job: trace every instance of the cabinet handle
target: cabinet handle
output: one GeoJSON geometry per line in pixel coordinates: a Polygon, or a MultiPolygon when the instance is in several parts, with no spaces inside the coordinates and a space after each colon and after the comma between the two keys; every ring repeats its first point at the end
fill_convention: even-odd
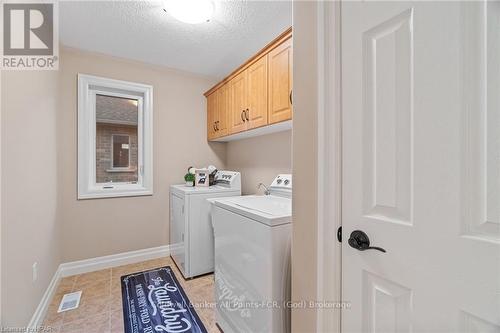
{"type": "Polygon", "coordinates": [[[291,89],[289,96],[290,105],[291,104],[293,104],[292,99],[292,91],[291,89]]]}
{"type": "Polygon", "coordinates": [[[244,123],[246,120],[244,115],[245,111],[246,110],[242,110],[241,114],[241,118],[244,123]]]}
{"type": "Polygon", "coordinates": [[[214,121],[213,127],[214,131],[217,131],[216,123],[214,121]]]}
{"type": "Polygon", "coordinates": [[[245,112],[245,117],[248,122],[249,120],[249,109],[247,108],[245,112]]]}
{"type": "Polygon", "coordinates": [[[216,126],[216,130],[219,131],[220,130],[219,127],[219,121],[217,121],[215,122],[216,126]]]}

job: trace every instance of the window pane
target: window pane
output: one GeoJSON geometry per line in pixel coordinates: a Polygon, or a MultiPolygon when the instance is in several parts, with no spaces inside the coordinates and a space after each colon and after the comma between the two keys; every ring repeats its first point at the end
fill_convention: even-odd
{"type": "Polygon", "coordinates": [[[138,179],[138,101],[134,99],[121,98],[112,96],[98,95],[96,97],[96,183],[107,183],[111,182],[130,183],[135,183],[138,179]]]}

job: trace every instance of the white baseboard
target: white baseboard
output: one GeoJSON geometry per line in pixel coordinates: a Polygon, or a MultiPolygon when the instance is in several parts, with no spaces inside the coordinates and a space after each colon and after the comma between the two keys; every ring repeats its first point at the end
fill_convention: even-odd
{"type": "MultiPolygon", "coordinates": [[[[61,277],[59,268],[55,273],[38,306],[28,325],[28,328],[36,329],[38,327],[42,325],[47,311],[51,301],[56,291],[61,277]]],[[[29,329],[26,331],[30,331],[29,329]]]]}
{"type": "Polygon", "coordinates": [[[61,278],[73,275],[85,273],[139,262],[149,260],[165,257],[170,255],[170,249],[169,245],[152,248],[127,252],[106,256],[71,262],[61,264],[56,271],[37,308],[28,325],[28,329],[33,329],[42,325],[47,311],[61,278]]]}
{"type": "Polygon", "coordinates": [[[163,257],[170,255],[169,245],[140,250],[127,252],[106,256],[94,258],[71,262],[61,264],[59,268],[62,277],[85,273],[103,269],[115,267],[163,257]]]}

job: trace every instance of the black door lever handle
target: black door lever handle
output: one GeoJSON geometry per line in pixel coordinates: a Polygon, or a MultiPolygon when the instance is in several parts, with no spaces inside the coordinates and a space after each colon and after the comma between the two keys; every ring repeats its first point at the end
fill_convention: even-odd
{"type": "Polygon", "coordinates": [[[348,244],[352,247],[360,251],[371,250],[377,250],[385,253],[387,251],[386,250],[380,247],[371,247],[370,244],[369,238],[366,233],[360,230],[356,230],[352,232],[348,241],[348,244]]]}
{"type": "Polygon", "coordinates": [[[369,247],[365,248],[361,248],[357,250],[363,251],[367,250],[371,250],[371,249],[380,251],[385,253],[386,251],[386,250],[380,247],[369,247]]]}

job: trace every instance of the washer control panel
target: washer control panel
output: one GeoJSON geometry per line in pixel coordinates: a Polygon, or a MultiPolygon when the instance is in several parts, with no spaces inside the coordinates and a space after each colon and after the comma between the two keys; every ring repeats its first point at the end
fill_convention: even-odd
{"type": "Polygon", "coordinates": [[[271,185],[271,188],[280,189],[287,189],[291,190],[292,188],[292,175],[290,174],[279,174],[274,180],[271,185]]]}

